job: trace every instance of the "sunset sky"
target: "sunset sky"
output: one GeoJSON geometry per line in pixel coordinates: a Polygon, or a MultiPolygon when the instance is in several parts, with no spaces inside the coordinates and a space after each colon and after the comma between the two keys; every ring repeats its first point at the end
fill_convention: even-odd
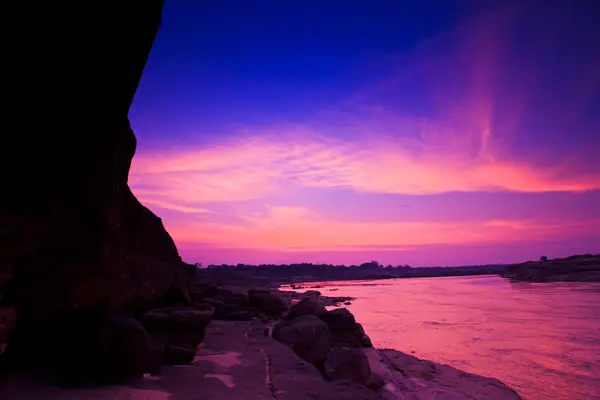
{"type": "Polygon", "coordinates": [[[594,1],[465,1],[219,0],[203,1],[167,0],[160,30],[129,116],[139,144],[128,181],[139,200],[161,217],[186,261],[209,263],[285,263],[294,262],[359,263],[368,261],[419,266],[501,263],[600,251],[600,31],[594,1]]]}

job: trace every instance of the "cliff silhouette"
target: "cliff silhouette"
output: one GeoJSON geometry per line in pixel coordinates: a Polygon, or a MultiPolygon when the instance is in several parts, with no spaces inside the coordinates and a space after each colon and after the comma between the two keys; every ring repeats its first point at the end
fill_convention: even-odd
{"type": "Polygon", "coordinates": [[[136,148],[136,138],[128,119],[128,112],[160,24],[163,0],[148,0],[117,3],[67,4],[48,3],[21,10],[16,16],[27,35],[22,35],[11,60],[18,63],[19,84],[12,102],[24,101],[18,108],[29,116],[14,116],[21,121],[3,145],[8,154],[2,158],[2,195],[0,201],[0,315],[3,322],[0,327],[0,343],[8,344],[4,359],[27,360],[27,364],[56,362],[68,354],[76,357],[76,346],[60,340],[64,347],[32,348],[31,343],[40,341],[40,332],[44,332],[45,340],[59,340],[69,328],[69,337],[79,336],[84,343],[101,316],[116,310],[144,310],[160,303],[163,295],[186,297],[195,268],[183,262],[172,239],[159,218],[135,198],[128,185],[129,167],[136,148]]]}

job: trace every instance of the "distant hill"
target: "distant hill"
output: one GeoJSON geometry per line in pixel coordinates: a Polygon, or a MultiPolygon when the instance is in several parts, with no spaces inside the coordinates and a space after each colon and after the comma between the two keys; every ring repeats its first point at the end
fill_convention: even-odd
{"type": "Polygon", "coordinates": [[[510,279],[526,281],[539,282],[573,281],[588,282],[600,282],[600,254],[587,254],[583,255],[576,255],[565,258],[558,258],[550,260],[543,256],[539,261],[529,261],[518,264],[510,265],[503,276],[510,279]]]}

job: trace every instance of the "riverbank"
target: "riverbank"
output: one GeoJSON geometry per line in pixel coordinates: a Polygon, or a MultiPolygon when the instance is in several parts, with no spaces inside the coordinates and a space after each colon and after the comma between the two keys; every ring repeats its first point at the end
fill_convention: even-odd
{"type": "Polygon", "coordinates": [[[337,400],[372,399],[402,399],[409,400],[450,399],[519,399],[518,394],[497,380],[470,374],[448,366],[431,362],[394,350],[376,349],[372,347],[365,332],[346,309],[323,312],[323,306],[337,304],[346,298],[328,298],[313,291],[302,294],[300,299],[292,292],[254,291],[254,299],[259,292],[265,302],[260,304],[260,310],[268,309],[291,298],[291,308],[280,318],[270,317],[256,308],[256,316],[251,316],[251,305],[241,306],[240,301],[247,289],[228,287],[213,292],[210,285],[203,285],[201,293],[220,293],[215,300],[224,303],[216,306],[216,316],[230,320],[214,320],[207,326],[203,343],[197,347],[193,360],[182,365],[166,365],[154,374],[136,378],[120,384],[74,389],[60,388],[28,376],[6,376],[0,383],[3,399],[40,398],[51,399],[117,399],[180,400],[192,398],[205,399],[248,399],[307,400],[316,398],[337,400]],[[226,303],[237,300],[238,311],[226,303]],[[223,309],[228,309],[230,314],[223,314],[223,309]]]}

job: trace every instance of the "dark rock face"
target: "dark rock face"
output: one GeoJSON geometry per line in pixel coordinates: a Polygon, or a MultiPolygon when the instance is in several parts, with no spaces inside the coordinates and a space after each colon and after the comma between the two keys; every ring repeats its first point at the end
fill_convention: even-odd
{"type": "MultiPolygon", "coordinates": [[[[136,147],[136,139],[128,121],[128,112],[161,21],[162,0],[148,0],[118,3],[99,3],[89,7],[75,4],[46,3],[29,12],[22,24],[34,41],[19,43],[24,50],[17,58],[33,67],[18,90],[28,96],[20,107],[36,117],[22,122],[20,130],[2,144],[10,155],[1,159],[3,193],[0,199],[0,308],[13,308],[17,314],[17,326],[10,339],[27,347],[27,341],[12,336],[34,337],[49,326],[57,333],[65,327],[54,321],[70,320],[76,327],[76,319],[91,310],[104,315],[116,309],[138,310],[150,307],[171,287],[186,295],[188,283],[194,276],[194,268],[182,262],[175,245],[159,218],[137,200],[128,187],[128,173],[136,147]]],[[[87,334],[92,335],[98,333],[91,326],[87,334]]]]}

